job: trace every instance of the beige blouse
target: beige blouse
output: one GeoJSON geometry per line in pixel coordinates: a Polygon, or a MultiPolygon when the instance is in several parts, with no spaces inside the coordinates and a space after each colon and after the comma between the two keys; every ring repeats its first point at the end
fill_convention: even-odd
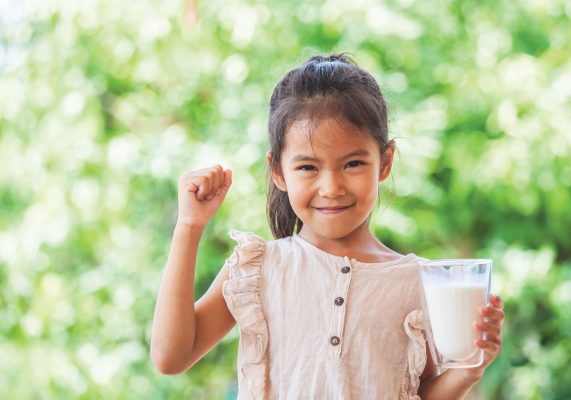
{"type": "Polygon", "coordinates": [[[223,294],[229,309],[237,322],[240,333],[238,357],[238,400],[284,399],[379,399],[418,400],[419,378],[426,364],[425,338],[421,302],[422,293],[418,265],[419,256],[409,254],[395,261],[380,263],[363,263],[356,260],[329,254],[297,236],[267,242],[252,233],[232,231],[230,235],[239,243],[226,262],[230,267],[230,278],[224,283],[223,294]]]}

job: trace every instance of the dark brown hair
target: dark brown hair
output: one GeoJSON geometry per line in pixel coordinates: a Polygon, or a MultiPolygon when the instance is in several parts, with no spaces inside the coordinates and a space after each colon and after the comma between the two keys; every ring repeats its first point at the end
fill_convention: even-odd
{"type": "MultiPolygon", "coordinates": [[[[289,71],[274,89],[270,100],[269,129],[270,152],[272,160],[270,168],[281,172],[281,155],[285,147],[287,131],[294,122],[307,119],[313,126],[322,119],[329,117],[347,121],[371,135],[379,145],[381,156],[386,151],[388,140],[387,106],[376,80],[344,54],[334,54],[327,56],[312,56],[300,67],[289,71]]],[[[270,172],[268,179],[267,215],[274,238],[284,238],[300,232],[303,223],[294,212],[290,204],[287,192],[283,192],[273,183],[270,172]]]]}

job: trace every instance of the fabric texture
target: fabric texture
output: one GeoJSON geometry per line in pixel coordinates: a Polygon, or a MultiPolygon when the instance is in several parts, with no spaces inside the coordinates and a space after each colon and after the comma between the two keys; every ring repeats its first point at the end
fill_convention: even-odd
{"type": "Polygon", "coordinates": [[[239,400],[285,399],[356,399],[421,400],[417,394],[421,376],[426,364],[426,347],[421,300],[422,291],[418,265],[419,257],[411,253],[397,260],[383,263],[365,263],[327,253],[297,236],[267,242],[253,233],[232,231],[230,235],[239,243],[226,263],[230,270],[230,276],[223,286],[224,298],[237,323],[240,335],[237,365],[239,400]]]}

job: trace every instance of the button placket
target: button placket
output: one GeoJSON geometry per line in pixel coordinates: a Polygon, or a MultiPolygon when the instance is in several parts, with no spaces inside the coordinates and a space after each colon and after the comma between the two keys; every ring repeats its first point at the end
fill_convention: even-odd
{"type": "Polygon", "coordinates": [[[329,357],[332,359],[340,359],[343,346],[343,338],[349,287],[351,282],[353,269],[350,261],[348,257],[344,257],[344,264],[340,265],[338,271],[335,284],[335,290],[333,294],[332,309],[332,315],[328,340],[329,342],[329,357]]]}

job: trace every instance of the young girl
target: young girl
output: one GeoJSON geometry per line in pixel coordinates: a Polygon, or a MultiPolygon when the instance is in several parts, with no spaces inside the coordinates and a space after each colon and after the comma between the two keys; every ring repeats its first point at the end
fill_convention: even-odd
{"type": "Polygon", "coordinates": [[[277,85],[271,98],[269,123],[270,149],[266,156],[271,174],[267,211],[272,232],[276,240],[267,242],[254,234],[234,231],[229,234],[239,243],[205,295],[194,303],[195,260],[200,239],[206,225],[216,212],[231,186],[232,172],[219,166],[185,173],[179,180],[179,213],[168,261],[158,295],[152,332],[151,357],[158,370],[166,374],[181,373],[191,367],[221,340],[237,322],[240,332],[238,363],[239,399],[462,399],[481,378],[486,368],[499,354],[502,342],[503,305],[498,296],[490,296],[490,306],[481,308],[482,320],[474,322],[474,329],[485,334],[475,343],[486,352],[482,367],[467,369],[450,369],[437,376],[425,339],[420,297],[422,293],[417,255],[400,255],[376,239],[369,228],[369,219],[378,197],[379,184],[390,175],[395,145],[388,137],[386,104],[375,79],[342,54],[325,57],[312,57],[300,67],[289,72],[277,85]]]}

